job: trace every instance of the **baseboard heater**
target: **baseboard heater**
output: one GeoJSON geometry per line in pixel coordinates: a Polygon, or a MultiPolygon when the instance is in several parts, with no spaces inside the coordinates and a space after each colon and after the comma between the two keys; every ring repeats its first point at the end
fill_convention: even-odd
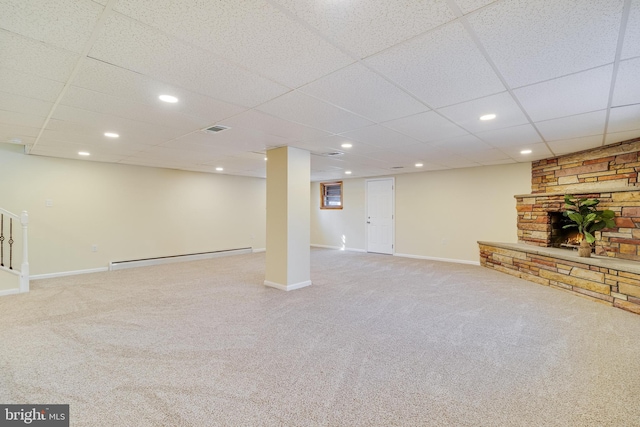
{"type": "Polygon", "coordinates": [[[119,270],[129,268],[164,264],[180,262],[200,260],[228,256],[253,253],[252,248],[242,248],[216,251],[187,254],[150,258],[133,260],[110,262],[109,267],[109,271],[119,270]]]}

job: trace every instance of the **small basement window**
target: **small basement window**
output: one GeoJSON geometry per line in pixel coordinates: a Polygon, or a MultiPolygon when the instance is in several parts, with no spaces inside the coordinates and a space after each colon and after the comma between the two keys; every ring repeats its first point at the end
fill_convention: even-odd
{"type": "Polygon", "coordinates": [[[321,209],[343,209],[342,186],[342,181],[337,182],[320,183],[321,204],[321,209]]]}

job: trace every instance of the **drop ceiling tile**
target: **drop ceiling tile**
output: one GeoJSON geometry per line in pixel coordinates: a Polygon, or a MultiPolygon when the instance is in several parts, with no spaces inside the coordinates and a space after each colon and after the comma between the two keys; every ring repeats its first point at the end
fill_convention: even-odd
{"type": "Polygon", "coordinates": [[[472,161],[460,155],[449,155],[451,156],[443,157],[437,159],[437,163],[450,168],[456,168],[477,167],[482,165],[477,162],[472,161]]]}
{"type": "Polygon", "coordinates": [[[475,156],[475,152],[485,152],[491,150],[497,150],[473,135],[465,135],[446,139],[431,144],[433,147],[448,150],[452,152],[466,156],[475,156]]]}
{"type": "Polygon", "coordinates": [[[629,131],[612,133],[608,133],[605,139],[605,144],[611,144],[637,138],[640,138],[640,128],[637,130],[629,131]]]}
{"type": "Polygon", "coordinates": [[[455,16],[444,0],[429,0],[404,2],[400,8],[395,2],[362,1],[358,2],[344,2],[338,1],[318,2],[314,0],[276,0],[280,4],[297,17],[306,22],[343,47],[355,53],[361,58],[366,57],[452,20],[455,16]]]}
{"type": "Polygon", "coordinates": [[[371,66],[434,108],[450,105],[504,91],[505,88],[460,22],[455,22],[394,47],[366,60],[371,66]]]}
{"type": "Polygon", "coordinates": [[[205,119],[188,116],[174,111],[159,104],[154,106],[132,102],[128,100],[105,94],[71,86],[60,101],[60,105],[64,105],[93,112],[110,115],[127,119],[185,131],[193,131],[207,126],[211,123],[205,119]]]}
{"type": "Polygon", "coordinates": [[[354,64],[303,87],[299,90],[305,93],[365,117],[375,122],[382,122],[430,110],[426,106],[361,64],[354,64]]]}
{"type": "Polygon", "coordinates": [[[441,116],[435,112],[427,112],[395,120],[384,123],[384,126],[410,136],[421,142],[431,142],[457,136],[461,136],[467,134],[468,132],[441,116]]]}
{"type": "Polygon", "coordinates": [[[492,3],[496,2],[496,0],[455,0],[455,2],[465,15],[467,14],[488,5],[492,3]]]}
{"type": "Polygon", "coordinates": [[[47,117],[53,105],[53,103],[13,94],[0,92],[0,110],[9,111],[37,116],[45,118],[47,117]]]}
{"type": "Polygon", "coordinates": [[[542,142],[542,139],[533,126],[527,123],[526,125],[516,126],[508,128],[499,129],[476,133],[476,136],[491,145],[499,148],[513,146],[518,146],[522,144],[532,144],[542,142]]]}
{"type": "Polygon", "coordinates": [[[631,6],[629,15],[627,25],[622,52],[622,59],[626,59],[638,56],[640,56],[640,0],[631,0],[631,6]]]}
{"type": "Polygon", "coordinates": [[[572,153],[593,148],[602,146],[603,139],[603,135],[594,135],[585,137],[553,141],[548,143],[550,147],[556,155],[560,155],[572,153]]]}
{"type": "Polygon", "coordinates": [[[555,156],[553,154],[545,143],[539,142],[541,143],[533,143],[518,145],[504,146],[499,149],[518,162],[525,162],[538,160],[555,156]],[[521,150],[531,150],[531,154],[522,154],[521,150]]]}
{"type": "Polygon", "coordinates": [[[196,0],[141,0],[134,2],[119,2],[115,7],[119,12],[159,29],[175,37],[188,42],[290,87],[295,88],[352,63],[353,59],[300,23],[294,21],[279,9],[263,0],[253,0],[217,2],[204,2],[196,0]]]}
{"type": "Polygon", "coordinates": [[[439,109],[438,111],[461,127],[472,133],[515,126],[528,123],[528,120],[512,97],[508,92],[498,94],[439,109]],[[479,117],[486,114],[496,114],[496,118],[492,120],[482,121],[479,117]]]}
{"type": "Polygon", "coordinates": [[[613,70],[612,64],[602,67],[528,86],[514,90],[514,93],[534,122],[589,112],[607,108],[613,70]]]}
{"type": "Polygon", "coordinates": [[[330,133],[325,131],[306,126],[276,117],[257,110],[249,110],[226,120],[220,123],[226,126],[243,128],[257,130],[267,134],[278,136],[298,141],[303,141],[313,139],[327,137],[330,133]]]}
{"type": "Polygon", "coordinates": [[[368,153],[362,156],[371,159],[373,159],[385,162],[390,166],[387,167],[401,166],[406,167],[413,166],[415,162],[415,157],[408,154],[400,153],[396,151],[382,151],[378,152],[368,153]]]}
{"type": "Polygon", "coordinates": [[[58,105],[52,116],[53,120],[50,121],[47,127],[52,130],[64,131],[68,130],[93,135],[102,135],[106,132],[114,132],[119,134],[121,138],[136,138],[145,137],[157,139],[164,141],[184,134],[184,131],[167,127],[159,126],[147,123],[135,121],[111,115],[84,110],[63,105],[58,105]]]}
{"type": "Polygon", "coordinates": [[[257,109],[280,118],[333,133],[340,133],[364,127],[373,124],[371,121],[346,111],[304,94],[298,91],[293,91],[262,105],[257,109]]]}
{"type": "Polygon", "coordinates": [[[395,131],[384,126],[378,125],[374,125],[341,134],[341,136],[351,139],[376,147],[383,149],[392,149],[403,146],[416,144],[419,140],[395,131]]]}
{"type": "Polygon", "coordinates": [[[542,135],[547,141],[571,139],[594,135],[603,134],[606,117],[606,111],[603,110],[594,112],[539,122],[536,125],[542,135]]]}
{"type": "Polygon", "coordinates": [[[0,45],[2,49],[2,55],[0,55],[0,66],[18,71],[37,75],[37,76],[61,82],[66,82],[69,78],[78,60],[79,55],[65,50],[49,46],[39,42],[0,29],[0,45]]]}
{"type": "Polygon", "coordinates": [[[484,165],[491,164],[499,164],[514,163],[515,161],[507,154],[503,151],[498,149],[492,148],[476,151],[471,154],[459,153],[470,160],[480,163],[484,165]]]}
{"type": "Polygon", "coordinates": [[[640,104],[640,58],[620,62],[615,85],[612,107],[634,104],[640,104]]]}
{"type": "Polygon", "coordinates": [[[625,132],[629,131],[640,130],[640,104],[635,105],[611,108],[607,132],[609,133],[625,132]]]}
{"type": "Polygon", "coordinates": [[[482,165],[487,166],[508,164],[519,163],[514,160],[510,158],[506,159],[496,160],[477,161],[482,165]]]}
{"type": "Polygon", "coordinates": [[[39,77],[35,75],[0,67],[0,92],[8,93],[45,101],[54,102],[64,87],[63,83],[39,77]]]}
{"type": "Polygon", "coordinates": [[[19,34],[32,39],[77,53],[81,53],[85,44],[89,39],[100,15],[105,8],[89,0],[3,0],[2,5],[2,13],[0,13],[0,28],[19,34]]]}
{"type": "Polygon", "coordinates": [[[247,108],[214,99],[208,96],[181,88],[126,69],[88,58],[83,61],[80,69],[73,82],[73,86],[107,94],[138,103],[159,107],[164,110],[205,119],[211,124],[240,113],[247,108]],[[179,100],[176,104],[170,104],[159,101],[158,96],[162,94],[175,95],[179,100]]]}
{"type": "Polygon", "coordinates": [[[123,159],[123,156],[96,152],[90,153],[90,156],[79,156],[77,151],[70,149],[49,149],[36,146],[29,154],[51,157],[63,158],[82,161],[94,161],[112,163],[116,163],[123,159]]]}
{"type": "Polygon", "coordinates": [[[585,0],[578,3],[571,1],[526,0],[498,1],[468,18],[483,45],[509,84],[513,88],[534,83],[610,63],[614,60],[621,18],[623,0],[585,0]]]}
{"type": "Polygon", "coordinates": [[[288,145],[314,152],[320,152],[324,153],[329,152],[342,152],[348,155],[351,154],[361,154],[371,152],[381,151],[382,149],[376,146],[357,141],[354,139],[339,135],[334,135],[332,136],[316,139],[303,143],[290,143],[288,145]],[[351,147],[341,147],[345,143],[351,144],[351,147]]]}
{"type": "Polygon", "coordinates": [[[344,167],[344,163],[341,159],[312,154],[310,157],[310,164],[312,170],[321,170],[319,171],[328,170],[342,170],[344,167]]]}
{"type": "Polygon", "coordinates": [[[1,110],[0,111],[0,124],[20,126],[24,127],[37,128],[41,127],[44,123],[45,117],[23,113],[1,110]]]}
{"type": "Polygon", "coordinates": [[[0,142],[5,142],[14,138],[26,138],[36,138],[40,131],[40,127],[33,127],[18,125],[13,123],[11,124],[6,124],[0,123],[0,142]]]}
{"type": "Polygon", "coordinates": [[[250,107],[257,105],[286,92],[287,88],[222,60],[202,49],[183,43],[160,32],[114,12],[106,21],[104,29],[89,53],[90,57],[116,65],[186,89],[204,94],[223,101],[250,107]]]}

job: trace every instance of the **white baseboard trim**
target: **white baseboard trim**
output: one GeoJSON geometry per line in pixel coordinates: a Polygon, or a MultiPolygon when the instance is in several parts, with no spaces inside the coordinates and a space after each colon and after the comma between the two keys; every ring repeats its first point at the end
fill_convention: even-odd
{"type": "Polygon", "coordinates": [[[20,292],[19,288],[12,288],[14,289],[0,290],[0,297],[15,294],[19,294],[20,292]]]}
{"type": "Polygon", "coordinates": [[[464,264],[471,265],[480,266],[480,261],[472,261],[456,259],[444,258],[425,256],[420,256],[416,255],[406,254],[395,253],[394,256],[409,258],[435,261],[453,263],[464,264]]]}
{"type": "Polygon", "coordinates": [[[313,247],[329,249],[341,250],[353,252],[357,252],[366,253],[366,250],[357,248],[350,248],[337,246],[321,245],[316,244],[312,244],[309,246],[313,247]]]}
{"type": "Polygon", "coordinates": [[[252,252],[255,253],[266,252],[266,248],[256,248],[252,249],[252,252]]]}
{"type": "Polygon", "coordinates": [[[264,283],[265,286],[272,287],[280,290],[289,291],[293,290],[298,289],[312,285],[312,283],[310,280],[301,282],[294,284],[289,285],[285,285],[265,280],[264,283]]]}
{"type": "Polygon", "coordinates": [[[30,275],[30,280],[35,280],[52,278],[68,276],[75,275],[93,273],[109,271],[107,267],[102,267],[100,268],[89,269],[61,272],[44,274],[34,275],[30,275]]]}
{"type": "Polygon", "coordinates": [[[166,264],[180,262],[201,260],[227,256],[253,253],[251,248],[243,248],[241,249],[237,249],[220,251],[203,253],[171,256],[127,261],[111,262],[109,266],[109,270],[112,271],[130,268],[166,264]]]}

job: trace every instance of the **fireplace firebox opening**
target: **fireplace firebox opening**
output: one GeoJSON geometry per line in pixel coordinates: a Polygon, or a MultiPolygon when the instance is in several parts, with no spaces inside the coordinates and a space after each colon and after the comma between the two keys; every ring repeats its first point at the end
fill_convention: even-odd
{"type": "Polygon", "coordinates": [[[583,238],[583,235],[579,233],[577,227],[563,228],[565,225],[574,224],[569,218],[564,216],[563,212],[548,212],[551,224],[551,239],[550,246],[560,248],[569,248],[571,249],[578,248],[583,238]]]}

